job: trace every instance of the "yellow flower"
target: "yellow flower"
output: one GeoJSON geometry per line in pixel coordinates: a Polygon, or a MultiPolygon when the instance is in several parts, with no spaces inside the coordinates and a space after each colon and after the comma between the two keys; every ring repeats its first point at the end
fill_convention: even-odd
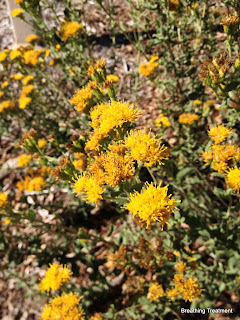
{"type": "Polygon", "coordinates": [[[19,156],[18,159],[18,166],[27,166],[32,157],[31,155],[23,154],[19,156]]]}
{"type": "Polygon", "coordinates": [[[139,130],[135,130],[137,131],[131,131],[129,135],[126,139],[125,141],[125,145],[126,147],[131,149],[130,152],[133,159],[144,162],[149,166],[151,166],[157,162],[161,164],[163,159],[167,159],[168,155],[167,148],[160,144],[160,140],[155,137],[151,137],[151,135],[149,132],[148,134],[139,130]]]}
{"type": "Polygon", "coordinates": [[[179,294],[179,291],[174,288],[170,288],[172,289],[167,289],[166,294],[167,292],[167,296],[171,299],[169,300],[174,300],[175,298],[179,296],[180,292],[179,294]]]}
{"type": "Polygon", "coordinates": [[[11,220],[9,219],[4,219],[3,222],[6,226],[7,225],[11,223],[11,220]]]}
{"type": "Polygon", "coordinates": [[[227,182],[230,187],[235,191],[233,192],[239,193],[240,189],[240,168],[236,167],[232,168],[231,167],[227,173],[227,182]]]}
{"type": "Polygon", "coordinates": [[[25,85],[26,85],[35,78],[34,77],[33,75],[27,75],[29,76],[25,76],[22,81],[24,86],[25,85]]]}
{"type": "Polygon", "coordinates": [[[45,148],[45,147],[47,143],[47,141],[43,139],[39,139],[38,142],[38,147],[41,149],[45,148]]]}
{"type": "Polygon", "coordinates": [[[198,100],[194,100],[193,103],[194,106],[201,105],[202,103],[202,101],[198,100]]]}
{"type": "Polygon", "coordinates": [[[100,313],[95,313],[94,315],[89,318],[89,320],[103,320],[103,319],[100,313]]]}
{"type": "Polygon", "coordinates": [[[61,31],[60,29],[62,39],[63,41],[67,41],[69,38],[74,36],[82,29],[82,25],[80,24],[76,21],[65,22],[61,27],[61,31]]]}
{"type": "Polygon", "coordinates": [[[183,113],[185,114],[180,115],[178,121],[181,123],[191,125],[200,118],[199,117],[199,116],[195,114],[187,113],[183,113]]]}
{"type": "Polygon", "coordinates": [[[8,81],[4,81],[1,86],[2,90],[3,89],[9,85],[8,81]]]}
{"type": "Polygon", "coordinates": [[[15,3],[19,5],[25,0],[15,0],[15,3]]]}
{"type": "Polygon", "coordinates": [[[25,52],[24,53],[23,55],[25,64],[37,65],[38,64],[38,60],[39,56],[42,52],[42,50],[29,50],[25,52]]]}
{"type": "Polygon", "coordinates": [[[222,19],[220,23],[221,25],[226,26],[233,26],[237,24],[238,24],[239,18],[238,16],[233,16],[229,15],[223,18],[222,19]]]}
{"type": "Polygon", "coordinates": [[[200,296],[203,290],[201,289],[197,283],[197,278],[193,278],[192,275],[189,279],[184,282],[183,290],[182,291],[183,297],[185,301],[189,301],[192,302],[193,300],[194,299],[200,296]]]}
{"type": "Polygon", "coordinates": [[[81,169],[83,169],[84,165],[84,161],[80,159],[78,160],[74,160],[73,163],[74,167],[80,170],[81,169]]]}
{"type": "Polygon", "coordinates": [[[217,125],[219,126],[214,126],[208,131],[208,135],[214,140],[215,144],[218,144],[224,141],[233,131],[229,128],[228,128],[223,125],[217,125]]]}
{"type": "Polygon", "coordinates": [[[118,82],[119,81],[119,77],[117,75],[109,74],[111,75],[107,75],[106,79],[108,80],[106,81],[114,82],[118,82]]]}
{"type": "Polygon", "coordinates": [[[142,193],[135,192],[131,194],[131,198],[129,203],[125,205],[125,208],[131,212],[133,216],[138,215],[141,221],[146,223],[146,229],[151,222],[160,221],[162,225],[163,230],[164,225],[168,223],[168,220],[172,212],[174,211],[176,202],[180,202],[173,199],[170,199],[171,195],[167,195],[168,190],[168,186],[162,187],[158,186],[156,187],[152,184],[146,183],[145,188],[142,193]]]}
{"type": "Polygon", "coordinates": [[[151,64],[152,64],[156,61],[159,60],[159,57],[157,56],[151,56],[151,58],[149,62],[151,64]]]}
{"type": "Polygon", "coordinates": [[[85,149],[94,150],[94,149],[99,150],[99,142],[117,129],[122,127],[124,123],[128,123],[137,119],[139,115],[139,111],[138,108],[135,108],[127,102],[121,101],[109,101],[109,104],[99,104],[92,110],[90,115],[92,120],[90,124],[95,130],[86,145],[85,149]]]}
{"type": "Polygon", "coordinates": [[[102,198],[102,195],[104,191],[101,185],[99,185],[99,183],[94,177],[83,175],[84,176],[79,176],[77,180],[75,181],[74,186],[75,192],[78,194],[82,193],[83,199],[89,202],[91,202],[97,204],[99,200],[103,199],[102,198]]]}
{"type": "Polygon", "coordinates": [[[162,287],[162,285],[160,285],[156,282],[152,283],[148,291],[147,298],[148,299],[151,301],[156,301],[160,298],[164,296],[164,291],[162,287]]]}
{"type": "Polygon", "coordinates": [[[3,101],[0,106],[0,113],[4,111],[6,109],[13,109],[14,107],[14,105],[15,101],[11,100],[5,100],[7,101],[3,101]]]}
{"type": "Polygon", "coordinates": [[[0,91],[0,99],[4,96],[4,92],[0,91]]]}
{"type": "Polygon", "coordinates": [[[185,279],[183,274],[175,274],[174,277],[173,282],[175,286],[175,287],[179,292],[183,292],[184,288],[184,283],[185,279]]]}
{"type": "Polygon", "coordinates": [[[38,191],[42,190],[43,185],[44,187],[45,182],[43,178],[39,176],[40,177],[36,177],[32,179],[28,175],[24,180],[20,181],[16,184],[17,188],[21,191],[38,191]]]}
{"type": "Polygon", "coordinates": [[[45,320],[85,320],[83,308],[79,307],[78,306],[81,299],[81,298],[77,297],[73,292],[71,292],[67,294],[66,293],[62,293],[62,295],[56,297],[49,302],[49,304],[45,305],[42,314],[42,319],[45,320]]]}
{"type": "Polygon", "coordinates": [[[180,257],[181,255],[179,251],[173,251],[173,253],[176,257],[180,257]]]}
{"type": "Polygon", "coordinates": [[[15,17],[21,16],[23,14],[24,10],[20,8],[15,8],[17,9],[13,9],[11,12],[12,16],[15,17]]]}
{"type": "Polygon", "coordinates": [[[23,79],[24,75],[20,74],[15,74],[17,75],[10,75],[10,79],[11,78],[15,80],[19,80],[23,79]]]}
{"type": "Polygon", "coordinates": [[[50,49],[46,49],[45,52],[45,57],[49,57],[51,52],[50,49]]]}
{"type": "Polygon", "coordinates": [[[5,49],[4,51],[0,52],[0,62],[2,62],[6,60],[8,55],[7,53],[8,53],[5,49]]]}
{"type": "Polygon", "coordinates": [[[13,50],[11,50],[10,55],[10,59],[13,60],[14,60],[22,55],[22,53],[17,49],[13,50]]]}
{"type": "Polygon", "coordinates": [[[106,62],[105,60],[101,59],[99,60],[97,60],[95,64],[95,65],[92,66],[92,64],[88,69],[88,76],[91,76],[98,72],[102,72],[100,71],[105,70],[106,62]]]}
{"type": "Polygon", "coordinates": [[[57,44],[55,48],[55,49],[57,52],[61,49],[61,45],[59,44],[57,44]]]}
{"type": "Polygon", "coordinates": [[[179,262],[176,266],[176,270],[181,273],[185,273],[186,271],[186,263],[185,263],[181,261],[182,262],[179,262]]]}
{"type": "Polygon", "coordinates": [[[142,75],[147,77],[151,75],[155,70],[158,66],[158,63],[154,62],[156,63],[152,63],[144,64],[139,65],[139,68],[138,73],[142,74],[142,75]]]}
{"type": "Polygon", "coordinates": [[[8,201],[8,195],[6,193],[0,192],[0,208],[5,207],[7,205],[8,201]]]}
{"type": "Polygon", "coordinates": [[[161,113],[160,118],[156,119],[156,123],[157,127],[169,127],[171,124],[168,119],[168,117],[167,117],[162,114],[161,113]]]}
{"type": "Polygon", "coordinates": [[[77,108],[77,111],[82,112],[86,108],[88,103],[91,99],[93,95],[93,91],[89,85],[87,85],[82,88],[77,90],[75,93],[75,94],[70,101],[70,103],[74,104],[77,108]]]}
{"type": "Polygon", "coordinates": [[[21,109],[25,109],[26,107],[32,100],[31,98],[24,95],[21,95],[19,99],[19,108],[21,109]]]}
{"type": "Polygon", "coordinates": [[[39,37],[38,36],[34,34],[30,34],[25,40],[25,41],[30,43],[35,41],[39,39],[39,37]]]}
{"type": "Polygon", "coordinates": [[[72,272],[70,271],[68,266],[58,265],[60,264],[55,263],[51,264],[47,271],[44,278],[41,281],[39,285],[39,290],[42,292],[53,290],[53,291],[57,290],[61,287],[63,283],[67,282],[72,274],[72,272]]]}

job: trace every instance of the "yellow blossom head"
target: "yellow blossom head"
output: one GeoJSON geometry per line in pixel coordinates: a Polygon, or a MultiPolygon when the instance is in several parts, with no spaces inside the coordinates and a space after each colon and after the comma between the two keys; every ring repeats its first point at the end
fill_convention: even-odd
{"type": "Polygon", "coordinates": [[[27,75],[29,76],[25,76],[22,81],[23,85],[26,85],[34,79],[34,76],[32,75],[27,75]]]}
{"type": "Polygon", "coordinates": [[[174,211],[176,202],[178,202],[173,199],[171,199],[171,195],[167,195],[168,190],[167,186],[163,187],[157,186],[157,187],[152,184],[146,183],[145,188],[142,193],[134,192],[136,193],[131,194],[131,198],[129,203],[125,205],[125,208],[131,212],[134,216],[138,215],[141,221],[146,223],[147,229],[149,225],[152,222],[158,221],[162,223],[162,229],[164,225],[168,223],[168,220],[172,212],[174,211]]]}
{"type": "Polygon", "coordinates": [[[31,155],[23,154],[19,156],[18,159],[18,166],[27,166],[32,157],[31,155]]]}
{"type": "Polygon", "coordinates": [[[61,36],[63,41],[67,41],[70,38],[74,36],[82,29],[82,25],[80,24],[76,21],[65,22],[61,27],[61,36]]]}
{"type": "Polygon", "coordinates": [[[4,81],[1,86],[2,89],[6,88],[6,86],[7,88],[9,84],[8,81],[4,81]]]}
{"type": "Polygon", "coordinates": [[[231,129],[226,127],[223,125],[217,125],[219,126],[214,126],[208,131],[208,135],[213,139],[216,144],[218,144],[224,141],[232,132],[232,130],[231,129]]]}
{"type": "Polygon", "coordinates": [[[8,195],[6,193],[0,192],[0,208],[2,208],[6,206],[8,202],[8,195]]]}
{"type": "Polygon", "coordinates": [[[24,11],[24,10],[20,8],[15,8],[17,9],[13,9],[11,12],[11,13],[13,17],[17,17],[23,15],[24,11]]]}
{"type": "Polygon", "coordinates": [[[42,149],[46,147],[47,141],[43,139],[39,139],[38,142],[38,146],[41,150],[42,149]]]}
{"type": "Polygon", "coordinates": [[[164,296],[164,291],[162,287],[162,285],[160,285],[156,282],[152,283],[148,291],[147,298],[148,299],[151,301],[156,301],[160,298],[164,296]]]}
{"type": "Polygon", "coordinates": [[[185,114],[181,114],[179,117],[178,121],[183,124],[191,125],[200,118],[199,117],[199,116],[195,114],[188,113],[184,113],[185,114]]]}
{"type": "Polygon", "coordinates": [[[15,50],[11,50],[10,53],[10,59],[13,60],[18,59],[16,58],[21,57],[22,53],[17,49],[13,49],[15,50]]]}
{"type": "Polygon", "coordinates": [[[233,192],[239,193],[240,191],[240,168],[239,168],[235,166],[234,168],[230,168],[228,172],[227,173],[227,182],[230,187],[231,188],[235,191],[233,192]]]}
{"type": "Polygon", "coordinates": [[[40,38],[38,36],[34,34],[30,34],[25,40],[25,41],[30,43],[34,42],[40,38]]]}

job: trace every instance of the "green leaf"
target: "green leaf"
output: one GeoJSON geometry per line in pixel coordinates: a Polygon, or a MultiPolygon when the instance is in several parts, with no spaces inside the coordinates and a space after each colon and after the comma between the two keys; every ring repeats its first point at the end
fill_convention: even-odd
{"type": "Polygon", "coordinates": [[[179,171],[176,177],[176,180],[179,182],[183,180],[183,178],[184,178],[194,172],[194,169],[191,167],[187,167],[179,171]]]}

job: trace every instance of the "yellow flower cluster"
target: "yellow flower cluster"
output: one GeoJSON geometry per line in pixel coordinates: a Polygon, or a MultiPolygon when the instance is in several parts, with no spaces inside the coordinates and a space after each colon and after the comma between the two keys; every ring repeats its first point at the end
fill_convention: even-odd
{"type": "Polygon", "coordinates": [[[70,38],[74,36],[82,29],[82,25],[80,24],[76,21],[72,21],[64,23],[61,27],[60,34],[61,32],[61,37],[63,41],[67,41],[70,38]]]}
{"type": "Polygon", "coordinates": [[[84,153],[76,152],[78,153],[74,153],[74,157],[78,160],[74,160],[73,163],[74,167],[80,170],[82,170],[80,169],[84,170],[86,166],[86,158],[84,153]]]}
{"type": "Polygon", "coordinates": [[[38,59],[40,55],[40,54],[44,52],[44,50],[38,50],[30,49],[32,50],[25,51],[23,55],[24,59],[24,63],[28,65],[32,65],[35,66],[37,65],[39,60],[38,59]]]}
{"type": "Polygon", "coordinates": [[[10,75],[10,78],[15,80],[19,80],[23,79],[24,75],[20,74],[15,74],[17,75],[10,75]]]}
{"type": "Polygon", "coordinates": [[[25,40],[25,41],[30,43],[33,42],[34,42],[40,38],[38,36],[34,34],[30,34],[25,40]]]}
{"type": "Polygon", "coordinates": [[[41,191],[43,186],[44,186],[45,182],[43,178],[41,176],[31,179],[31,177],[27,176],[24,180],[17,182],[16,187],[21,191],[41,191]]]}
{"type": "Polygon", "coordinates": [[[97,83],[93,81],[92,81],[82,88],[77,90],[75,93],[75,94],[70,101],[73,104],[77,107],[77,111],[81,112],[84,111],[90,102],[93,96],[93,88],[96,87],[97,87],[97,83]]]}
{"type": "Polygon", "coordinates": [[[148,299],[151,301],[156,301],[160,298],[164,296],[164,289],[163,291],[162,285],[158,284],[158,282],[153,282],[155,283],[152,283],[148,291],[147,298],[148,299]]]}
{"type": "Polygon", "coordinates": [[[42,314],[42,319],[45,320],[83,320],[85,319],[83,309],[80,307],[78,307],[81,298],[77,297],[73,292],[67,293],[69,294],[64,293],[60,296],[58,296],[53,299],[48,303],[50,304],[45,305],[42,314]]]}
{"type": "Polygon", "coordinates": [[[227,173],[227,178],[226,178],[228,185],[235,191],[233,192],[239,193],[240,191],[240,168],[239,168],[235,166],[234,168],[230,168],[228,172],[227,173]]]}
{"type": "Polygon", "coordinates": [[[44,149],[46,147],[47,143],[48,142],[44,139],[39,139],[37,143],[38,143],[38,147],[41,149],[44,149]]]}
{"type": "Polygon", "coordinates": [[[44,278],[43,278],[39,284],[39,290],[42,292],[48,292],[51,290],[55,291],[56,290],[57,290],[61,287],[63,283],[67,282],[70,278],[72,274],[72,272],[70,271],[68,266],[64,266],[56,263],[52,263],[54,264],[50,264],[50,266],[47,271],[44,278]]]}
{"type": "Polygon", "coordinates": [[[112,82],[118,82],[119,81],[119,77],[117,75],[109,74],[111,75],[107,75],[106,80],[112,82]]]}
{"type": "Polygon", "coordinates": [[[20,8],[15,8],[17,9],[13,9],[11,12],[12,16],[15,17],[21,16],[23,14],[24,10],[20,8]]]}
{"type": "Polygon", "coordinates": [[[32,75],[27,75],[29,76],[25,76],[22,81],[23,85],[26,85],[34,79],[34,76],[32,75]]]}
{"type": "Polygon", "coordinates": [[[4,92],[2,91],[0,91],[0,99],[4,96],[4,92]]]}
{"type": "Polygon", "coordinates": [[[158,66],[158,63],[156,61],[160,58],[157,56],[152,56],[149,62],[150,63],[147,63],[139,65],[139,68],[138,73],[142,74],[142,75],[147,77],[151,75],[155,70],[158,66]]]}
{"type": "Polygon", "coordinates": [[[209,130],[208,135],[214,140],[215,144],[219,144],[225,140],[231,133],[232,135],[232,130],[228,128],[223,125],[217,125],[219,126],[214,126],[209,130]]]}
{"type": "Polygon", "coordinates": [[[92,66],[92,64],[88,69],[88,76],[92,76],[96,73],[101,72],[103,70],[105,70],[106,62],[105,60],[101,59],[99,60],[97,60],[95,64],[95,65],[92,66]]]}
{"type": "Polygon", "coordinates": [[[155,136],[153,137],[152,138],[150,133],[143,132],[140,130],[134,130],[130,132],[125,141],[125,145],[126,147],[131,149],[130,151],[132,158],[139,161],[144,162],[150,167],[157,162],[161,164],[163,159],[168,159],[168,153],[167,148],[159,143],[159,138],[158,140],[155,136]]]}
{"type": "Polygon", "coordinates": [[[8,201],[8,195],[6,193],[0,192],[0,208],[5,207],[7,205],[8,201]]]}
{"type": "Polygon", "coordinates": [[[167,117],[162,114],[160,114],[160,118],[156,119],[156,126],[159,127],[169,127],[171,124],[169,121],[168,117],[167,117]]]}
{"type": "Polygon", "coordinates": [[[21,109],[25,109],[26,107],[32,100],[28,95],[29,94],[34,90],[34,86],[32,85],[25,85],[27,86],[23,86],[20,96],[19,101],[19,108],[21,109]]]}
{"type": "Polygon", "coordinates": [[[5,51],[0,52],[0,62],[3,62],[7,59],[8,55],[8,50],[3,50],[5,51]]]}
{"type": "Polygon", "coordinates": [[[203,290],[200,287],[197,282],[197,278],[190,276],[188,279],[185,273],[186,273],[187,269],[186,264],[182,262],[181,262],[177,264],[176,269],[179,273],[175,274],[173,279],[174,287],[171,288],[166,291],[167,294],[170,299],[173,300],[177,297],[183,297],[184,300],[192,302],[193,300],[194,299],[200,296],[203,290]]]}
{"type": "Polygon", "coordinates": [[[22,55],[21,51],[17,50],[19,49],[14,49],[12,50],[11,50],[10,54],[10,58],[11,60],[15,60],[16,59],[22,55]]]}
{"type": "Polygon", "coordinates": [[[178,121],[183,124],[191,125],[200,118],[199,117],[199,116],[195,114],[188,113],[184,113],[185,114],[181,114],[179,117],[178,121]]]}
{"type": "Polygon", "coordinates": [[[19,156],[18,159],[18,166],[27,166],[32,157],[31,155],[23,154],[19,156]]]}
{"type": "Polygon", "coordinates": [[[0,112],[1,114],[4,110],[9,109],[13,109],[15,104],[15,101],[11,100],[5,100],[7,101],[3,101],[0,105],[0,112]]]}
{"type": "Polygon", "coordinates": [[[174,211],[176,202],[178,202],[173,199],[171,199],[171,195],[167,195],[168,190],[168,186],[162,187],[158,186],[156,187],[152,184],[146,183],[145,188],[142,193],[136,192],[131,194],[130,202],[126,204],[124,208],[128,209],[132,213],[134,217],[138,215],[141,221],[146,223],[146,229],[151,222],[160,221],[162,225],[162,229],[167,222],[168,224],[168,220],[172,212],[174,211]]]}
{"type": "Polygon", "coordinates": [[[89,318],[89,320],[103,320],[103,319],[100,313],[95,313],[94,315],[89,318]]]}
{"type": "Polygon", "coordinates": [[[6,88],[6,86],[7,88],[9,84],[8,81],[4,81],[1,86],[2,89],[6,88]]]}
{"type": "Polygon", "coordinates": [[[138,108],[135,108],[127,102],[121,101],[109,101],[109,104],[99,104],[91,111],[90,116],[92,120],[90,124],[94,131],[86,145],[85,150],[99,150],[100,145],[100,141],[107,137],[113,131],[117,131],[117,129],[122,127],[124,123],[129,123],[137,119],[139,115],[139,111],[138,108]]]}
{"type": "Polygon", "coordinates": [[[114,144],[109,146],[109,151],[103,153],[94,160],[91,164],[89,168],[89,172],[94,175],[94,176],[100,185],[107,184],[113,187],[117,185],[121,182],[127,179],[131,179],[133,177],[135,169],[134,168],[134,161],[127,152],[126,154],[126,148],[122,145],[114,144]]]}
{"type": "Polygon", "coordinates": [[[102,198],[102,195],[104,191],[103,187],[95,177],[90,175],[83,175],[78,177],[74,184],[74,188],[76,193],[79,194],[81,193],[83,195],[83,199],[89,202],[91,202],[97,204],[99,200],[103,199],[102,198]]]}

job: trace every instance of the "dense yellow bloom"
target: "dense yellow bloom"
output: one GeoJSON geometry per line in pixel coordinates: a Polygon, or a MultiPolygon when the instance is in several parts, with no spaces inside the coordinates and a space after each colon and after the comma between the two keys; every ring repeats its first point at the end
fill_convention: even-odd
{"type": "Polygon", "coordinates": [[[51,264],[47,271],[44,278],[41,281],[39,285],[39,290],[42,292],[53,290],[53,291],[57,290],[61,287],[63,283],[67,282],[72,274],[72,272],[70,271],[68,266],[58,265],[60,264],[55,263],[51,264]]]}
{"type": "Polygon", "coordinates": [[[6,226],[7,225],[11,223],[11,220],[9,219],[4,219],[3,222],[6,226]]]}
{"type": "Polygon", "coordinates": [[[167,148],[160,144],[160,140],[155,137],[151,137],[151,135],[149,132],[148,134],[139,130],[135,130],[137,131],[131,131],[129,135],[126,139],[125,141],[125,145],[126,147],[131,149],[130,151],[132,158],[139,161],[146,162],[148,166],[151,166],[157,162],[162,163],[162,160],[168,158],[168,155],[167,148]]]}
{"type": "Polygon", "coordinates": [[[79,170],[84,168],[84,161],[80,159],[78,160],[74,160],[73,163],[74,167],[78,169],[79,169],[79,170]]]}
{"type": "Polygon", "coordinates": [[[82,29],[82,25],[80,24],[76,21],[65,22],[61,27],[61,31],[60,29],[62,39],[63,41],[67,41],[69,38],[74,36],[82,29]]]}
{"type": "Polygon", "coordinates": [[[167,289],[166,294],[167,292],[167,296],[171,299],[169,300],[174,300],[175,298],[179,296],[179,291],[177,289],[173,288],[169,289],[167,289]]]}
{"type": "Polygon", "coordinates": [[[174,277],[173,282],[175,286],[175,287],[180,293],[183,292],[184,288],[184,284],[185,278],[183,274],[175,274],[174,277]]]}
{"type": "Polygon", "coordinates": [[[39,39],[39,37],[38,36],[34,34],[30,34],[25,40],[25,41],[30,43],[39,39]]]}
{"type": "Polygon", "coordinates": [[[4,92],[2,91],[0,91],[0,99],[4,96],[4,92]]]}
{"type": "Polygon", "coordinates": [[[131,212],[133,216],[138,215],[141,221],[146,223],[147,229],[151,222],[160,221],[162,225],[162,229],[167,222],[168,224],[168,220],[172,212],[174,211],[176,202],[174,199],[170,199],[171,195],[167,195],[168,190],[168,186],[162,187],[158,186],[156,187],[152,184],[146,183],[145,188],[142,193],[136,192],[131,194],[131,198],[129,203],[125,205],[125,208],[131,212]]]}
{"type": "Polygon", "coordinates": [[[8,201],[8,195],[6,193],[0,192],[0,208],[5,207],[7,205],[8,201]]]}
{"type": "Polygon", "coordinates": [[[237,25],[239,21],[239,17],[237,16],[231,15],[233,16],[229,15],[227,16],[226,16],[223,18],[222,19],[220,23],[220,24],[224,26],[229,26],[227,27],[237,25]]]}
{"type": "Polygon", "coordinates": [[[29,50],[25,52],[24,53],[23,55],[25,64],[37,65],[38,64],[38,60],[39,56],[42,52],[42,50],[29,50]]]}
{"type": "Polygon", "coordinates": [[[34,77],[33,75],[27,75],[29,76],[25,76],[23,80],[22,79],[23,85],[26,85],[35,78],[34,77]]]}
{"type": "Polygon", "coordinates": [[[23,79],[24,75],[20,74],[15,74],[17,75],[10,75],[10,78],[15,80],[19,80],[23,79]]]}
{"type": "Polygon", "coordinates": [[[185,263],[181,261],[181,262],[178,263],[176,267],[176,270],[181,273],[185,273],[186,271],[186,263],[185,263]]]}
{"type": "Polygon", "coordinates": [[[0,105],[0,113],[1,113],[6,109],[13,109],[14,107],[14,105],[15,101],[11,100],[5,100],[7,101],[3,101],[0,105]]]}
{"type": "Polygon", "coordinates": [[[43,178],[41,176],[31,179],[31,177],[27,176],[24,180],[20,181],[16,184],[17,188],[21,191],[38,191],[42,190],[43,185],[44,187],[45,182],[43,178]]]}
{"type": "Polygon", "coordinates": [[[27,166],[32,157],[31,155],[23,154],[19,156],[18,159],[18,166],[27,166]]]}
{"type": "Polygon", "coordinates": [[[9,85],[8,81],[4,81],[1,86],[2,90],[3,89],[9,85]]]}
{"type": "Polygon", "coordinates": [[[10,55],[10,59],[13,60],[14,60],[22,55],[22,53],[17,49],[13,49],[15,50],[11,50],[10,55]]]}
{"type": "Polygon", "coordinates": [[[88,69],[88,76],[91,76],[97,72],[105,69],[106,63],[106,61],[102,59],[98,60],[97,60],[95,64],[95,65],[92,66],[92,64],[88,69]]]}
{"type": "Polygon", "coordinates": [[[95,130],[86,145],[86,149],[92,150],[96,149],[97,151],[99,148],[99,141],[107,137],[113,131],[121,127],[125,123],[133,121],[137,119],[139,115],[139,111],[138,108],[135,108],[127,102],[121,101],[109,101],[109,104],[99,104],[92,110],[90,115],[92,120],[90,124],[95,130]]]}
{"type": "Polygon", "coordinates": [[[201,105],[202,103],[202,101],[200,100],[194,100],[193,103],[194,106],[201,105]]]}
{"type": "Polygon", "coordinates": [[[223,125],[217,125],[219,126],[214,126],[209,130],[208,135],[214,140],[215,144],[218,144],[224,141],[232,132],[232,130],[231,129],[226,127],[223,125]]]}
{"type": "Polygon", "coordinates": [[[107,75],[106,80],[112,82],[118,82],[119,81],[119,77],[117,75],[109,74],[111,75],[107,75]]]}
{"type": "Polygon", "coordinates": [[[138,73],[142,74],[142,75],[147,77],[151,75],[155,70],[158,66],[158,63],[156,61],[160,58],[157,56],[152,56],[149,62],[150,63],[146,63],[139,65],[139,68],[138,73]]]}
{"type": "Polygon", "coordinates": [[[13,9],[11,12],[12,16],[15,17],[21,16],[23,14],[24,10],[20,8],[15,8],[17,9],[13,9]]]}
{"type": "Polygon", "coordinates": [[[84,200],[97,204],[99,200],[103,199],[102,198],[102,195],[104,191],[102,187],[97,180],[93,177],[85,175],[77,177],[79,178],[74,182],[74,188],[76,193],[79,194],[81,193],[84,200]]]}
{"type": "Polygon", "coordinates": [[[169,127],[171,124],[168,119],[168,117],[167,117],[162,114],[161,113],[160,118],[156,119],[156,123],[157,127],[169,127]]]}
{"type": "Polygon", "coordinates": [[[113,187],[117,185],[121,182],[127,179],[131,179],[133,176],[135,171],[133,159],[125,151],[127,150],[122,146],[114,144],[109,146],[109,151],[103,153],[98,157],[96,157],[95,161],[90,165],[89,170],[94,176],[99,183],[100,184],[108,184],[113,187]]]}
{"type": "Polygon", "coordinates": [[[151,301],[156,301],[160,298],[164,296],[164,291],[162,287],[162,285],[160,285],[156,282],[153,282],[148,291],[147,298],[148,299],[151,301]]]}
{"type": "Polygon", "coordinates": [[[15,3],[19,5],[25,0],[15,0],[15,3]]]}
{"type": "Polygon", "coordinates": [[[202,290],[197,283],[197,278],[193,278],[192,276],[184,282],[184,286],[182,292],[183,296],[183,300],[192,302],[193,300],[194,299],[201,295],[202,290]]]}
{"type": "Polygon", "coordinates": [[[19,108],[21,109],[25,109],[26,107],[32,100],[31,98],[24,95],[21,95],[19,99],[19,108]]]}
{"type": "Polygon", "coordinates": [[[89,320],[103,320],[103,319],[100,313],[95,313],[94,315],[89,318],[89,320]]]}
{"type": "Polygon", "coordinates": [[[41,150],[42,149],[46,147],[47,141],[43,139],[39,139],[38,142],[38,146],[41,150]]]}
{"type": "Polygon", "coordinates": [[[64,293],[60,296],[56,297],[55,298],[51,300],[49,304],[45,305],[42,314],[42,319],[45,320],[85,320],[83,308],[79,307],[78,306],[81,299],[81,298],[77,297],[73,292],[67,293],[69,294],[64,293]]]}
{"type": "Polygon", "coordinates": [[[0,52],[0,62],[2,62],[6,60],[8,55],[8,53],[5,49],[4,51],[0,52]]]}
{"type": "Polygon", "coordinates": [[[81,112],[86,108],[88,103],[91,99],[93,95],[93,91],[91,87],[89,84],[83,87],[84,88],[78,89],[75,93],[75,94],[70,101],[73,104],[77,107],[77,111],[81,112]]]}
{"type": "Polygon", "coordinates": [[[199,116],[195,114],[187,113],[183,113],[185,114],[180,115],[178,121],[181,123],[191,125],[200,118],[199,117],[199,116]]]}
{"type": "Polygon", "coordinates": [[[227,173],[227,182],[230,187],[235,191],[233,192],[239,193],[240,191],[240,168],[236,167],[232,168],[231,167],[227,173]]]}

